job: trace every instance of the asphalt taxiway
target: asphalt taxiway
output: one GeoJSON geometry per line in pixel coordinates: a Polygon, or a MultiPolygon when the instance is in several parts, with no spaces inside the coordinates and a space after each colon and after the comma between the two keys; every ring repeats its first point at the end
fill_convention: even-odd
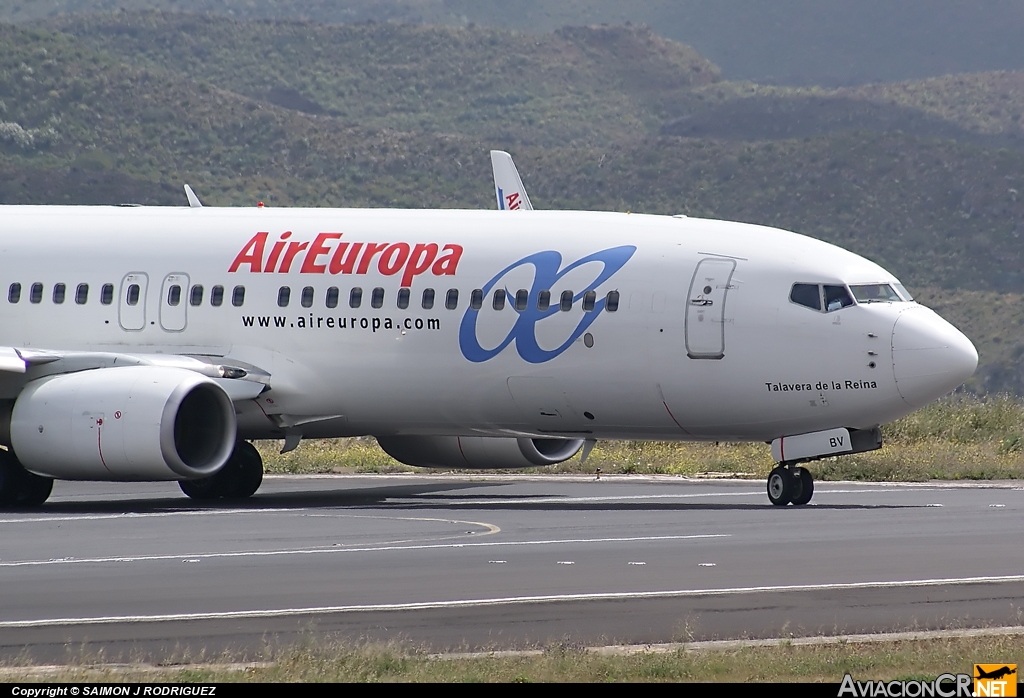
{"type": "Polygon", "coordinates": [[[1017,483],[888,485],[819,482],[810,506],[771,507],[761,481],[691,481],[668,477],[430,476],[268,477],[255,497],[241,505],[198,504],[182,496],[175,483],[57,483],[51,500],[39,510],[0,512],[0,659],[51,663],[86,657],[163,660],[218,656],[257,658],[267,647],[290,644],[312,636],[362,641],[399,639],[432,650],[500,649],[561,643],[596,645],[1019,625],[1024,621],[1024,562],[1018,552],[1024,525],[1024,485],[1017,483]]]}

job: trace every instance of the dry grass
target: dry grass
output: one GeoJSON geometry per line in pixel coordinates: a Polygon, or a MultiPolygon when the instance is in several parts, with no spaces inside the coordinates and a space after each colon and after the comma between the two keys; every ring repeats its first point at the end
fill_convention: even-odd
{"type": "Polygon", "coordinates": [[[985,637],[949,637],[940,639],[806,645],[783,641],[773,646],[692,650],[683,647],[669,652],[645,651],[622,655],[601,654],[569,643],[559,643],[516,656],[484,656],[468,658],[445,658],[397,644],[359,646],[344,643],[298,646],[281,651],[267,661],[247,667],[227,664],[183,667],[142,668],[71,666],[52,672],[12,669],[4,671],[6,681],[203,682],[661,682],[673,681],[752,682],[840,682],[847,672],[856,680],[931,680],[943,673],[972,673],[974,663],[1017,662],[1024,654],[1024,636],[997,635],[985,637]]]}
{"type": "MultiPolygon", "coordinates": [[[[955,397],[938,402],[883,428],[885,446],[878,451],[823,460],[810,465],[817,478],[827,480],[924,481],[934,479],[1012,479],[1024,477],[1024,405],[1010,398],[955,397]]],[[[603,473],[673,474],[691,476],[714,474],[762,479],[774,465],[767,445],[760,443],[676,443],[672,442],[600,441],[584,465],[578,456],[552,468],[530,469],[523,472],[570,473],[593,473],[599,467],[603,473]]],[[[383,453],[371,437],[351,439],[312,440],[304,442],[298,450],[281,456],[279,442],[257,442],[269,473],[355,473],[432,472],[403,465],[383,453]]]]}

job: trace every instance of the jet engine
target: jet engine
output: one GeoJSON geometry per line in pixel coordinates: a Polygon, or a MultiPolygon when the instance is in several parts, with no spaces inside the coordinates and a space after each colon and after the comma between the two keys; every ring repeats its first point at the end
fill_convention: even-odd
{"type": "Polygon", "coordinates": [[[32,473],[60,479],[95,480],[182,480],[208,476],[219,470],[229,459],[236,442],[236,420],[234,406],[225,391],[211,379],[185,369],[143,366],[98,369],[41,378],[28,383],[13,405],[10,432],[11,445],[19,461],[32,473]]]}
{"type": "Polygon", "coordinates": [[[408,465],[435,468],[478,469],[507,469],[554,465],[569,459],[579,451],[584,444],[583,440],[548,438],[472,437],[438,436],[389,436],[376,438],[385,452],[397,460],[408,465]]]}

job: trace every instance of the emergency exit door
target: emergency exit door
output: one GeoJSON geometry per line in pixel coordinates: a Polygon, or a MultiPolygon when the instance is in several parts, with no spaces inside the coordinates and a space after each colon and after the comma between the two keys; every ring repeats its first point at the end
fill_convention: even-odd
{"type": "Polygon", "coordinates": [[[161,291],[160,322],[161,326],[165,331],[180,332],[185,329],[187,322],[187,307],[186,297],[189,287],[189,276],[181,273],[174,273],[166,276],[163,282],[161,291]]]}
{"type": "Polygon", "coordinates": [[[148,283],[148,276],[144,273],[128,273],[122,280],[120,291],[118,319],[122,329],[129,331],[140,331],[144,329],[146,324],[146,298],[148,283]]]}

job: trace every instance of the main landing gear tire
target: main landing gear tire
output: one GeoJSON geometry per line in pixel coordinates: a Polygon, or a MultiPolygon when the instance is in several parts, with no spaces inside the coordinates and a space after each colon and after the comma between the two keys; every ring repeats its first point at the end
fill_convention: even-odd
{"type": "Polygon", "coordinates": [[[769,499],[773,505],[784,506],[791,503],[796,506],[801,506],[807,504],[813,496],[813,477],[808,469],[794,466],[779,465],[770,472],[767,482],[767,491],[769,499]]]}
{"type": "Polygon", "coordinates": [[[216,473],[209,477],[192,480],[180,481],[179,485],[183,493],[194,500],[211,500],[220,499],[239,500],[251,497],[258,489],[262,483],[263,471],[262,459],[258,451],[250,442],[238,441],[228,462],[216,473]]]}
{"type": "Polygon", "coordinates": [[[32,507],[42,505],[52,493],[53,479],[37,475],[26,471],[11,451],[0,451],[0,507],[32,507]]]}

